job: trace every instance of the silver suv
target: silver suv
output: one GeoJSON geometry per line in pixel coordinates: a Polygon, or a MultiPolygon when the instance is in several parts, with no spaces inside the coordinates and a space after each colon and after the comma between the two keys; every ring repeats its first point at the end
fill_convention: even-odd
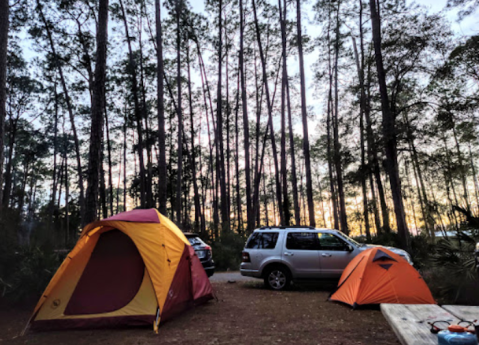
{"type": "MultiPolygon", "coordinates": [[[[240,271],[242,275],[264,279],[265,285],[273,290],[281,290],[287,287],[292,280],[335,278],[339,278],[345,268],[352,259],[362,251],[372,247],[372,245],[361,244],[337,230],[325,229],[318,229],[311,227],[264,227],[254,231],[246,243],[242,256],[240,271]]],[[[412,265],[411,258],[406,251],[391,247],[385,247],[402,256],[412,265]]]]}

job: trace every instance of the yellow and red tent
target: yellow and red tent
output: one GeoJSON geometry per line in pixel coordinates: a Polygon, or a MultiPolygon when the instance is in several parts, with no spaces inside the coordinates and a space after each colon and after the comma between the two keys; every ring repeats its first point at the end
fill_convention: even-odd
{"type": "Polygon", "coordinates": [[[30,322],[31,328],[39,330],[73,328],[111,327],[131,325],[153,324],[156,331],[159,323],[192,306],[213,299],[212,287],[200,262],[189,242],[178,227],[174,223],[154,209],[127,211],[103,220],[89,224],[84,229],[76,245],[56,272],[36,306],[30,322]]]}

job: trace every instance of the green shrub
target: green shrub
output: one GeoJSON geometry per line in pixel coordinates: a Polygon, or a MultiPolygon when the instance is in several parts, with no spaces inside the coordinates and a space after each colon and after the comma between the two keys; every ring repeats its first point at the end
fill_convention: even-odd
{"type": "Polygon", "coordinates": [[[477,293],[479,286],[478,274],[475,269],[474,250],[476,241],[473,237],[461,236],[461,240],[453,239],[442,239],[438,240],[435,246],[435,250],[430,257],[430,267],[424,269],[423,275],[426,281],[429,285],[435,296],[443,303],[479,304],[479,297],[477,293]]]}
{"type": "Polygon", "coordinates": [[[0,284],[1,298],[6,301],[12,303],[17,303],[36,300],[43,291],[61,263],[59,257],[51,249],[44,247],[33,247],[1,248],[3,249],[0,255],[0,284]]]}
{"type": "Polygon", "coordinates": [[[246,238],[242,236],[232,232],[223,233],[219,239],[219,241],[212,243],[213,257],[215,262],[216,270],[219,271],[234,270],[238,270],[241,262],[241,254],[245,244],[246,238]]]}

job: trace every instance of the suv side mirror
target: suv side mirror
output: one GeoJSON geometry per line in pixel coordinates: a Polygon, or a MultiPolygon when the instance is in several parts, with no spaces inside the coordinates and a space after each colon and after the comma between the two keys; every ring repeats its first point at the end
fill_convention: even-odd
{"type": "Polygon", "coordinates": [[[355,249],[351,246],[353,245],[348,245],[350,244],[346,245],[346,250],[349,252],[351,252],[355,249]]]}

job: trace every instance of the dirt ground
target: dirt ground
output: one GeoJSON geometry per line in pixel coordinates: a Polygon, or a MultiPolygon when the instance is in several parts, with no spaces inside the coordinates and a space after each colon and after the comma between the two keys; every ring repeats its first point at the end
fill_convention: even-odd
{"type": "Polygon", "coordinates": [[[98,330],[65,331],[30,333],[22,337],[18,337],[28,318],[31,310],[1,309],[0,314],[0,344],[39,344],[43,345],[70,344],[88,345],[113,344],[123,345],[130,344],[140,345],[147,344],[280,344],[400,344],[379,310],[353,310],[347,306],[326,301],[334,285],[330,284],[294,286],[289,292],[275,292],[265,289],[261,281],[228,283],[223,281],[213,282],[219,301],[211,301],[204,305],[190,310],[161,326],[157,336],[150,327],[98,330]]]}

